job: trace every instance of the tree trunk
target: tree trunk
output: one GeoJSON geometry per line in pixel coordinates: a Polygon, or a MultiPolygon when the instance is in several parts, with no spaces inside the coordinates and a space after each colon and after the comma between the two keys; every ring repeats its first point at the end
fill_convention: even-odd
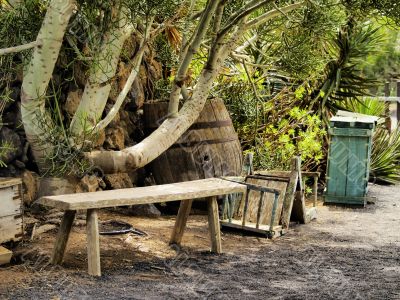
{"type": "Polygon", "coordinates": [[[110,29],[105,40],[101,50],[97,58],[96,64],[91,71],[90,77],[87,83],[81,100],[72,120],[70,127],[73,133],[80,136],[85,130],[89,130],[95,126],[102,116],[106,104],[110,93],[112,80],[116,73],[120,56],[124,43],[129,36],[132,30],[127,24],[127,20],[122,14],[125,12],[121,11],[117,16],[119,19],[119,25],[110,29]]]}
{"type": "Polygon", "coordinates": [[[38,35],[37,40],[41,45],[35,48],[33,55],[29,64],[24,72],[21,95],[21,108],[22,120],[27,138],[31,146],[34,157],[38,166],[41,171],[45,170],[44,160],[47,153],[52,146],[43,144],[46,136],[46,130],[40,124],[39,118],[44,118],[45,114],[45,94],[55,66],[69,20],[73,13],[76,6],[75,0],[51,0],[40,31],[38,35]]]}

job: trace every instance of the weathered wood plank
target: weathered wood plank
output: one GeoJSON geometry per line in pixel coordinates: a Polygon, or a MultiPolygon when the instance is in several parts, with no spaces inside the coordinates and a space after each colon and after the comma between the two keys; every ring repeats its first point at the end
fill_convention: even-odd
{"type": "Polygon", "coordinates": [[[281,218],[281,222],[280,222],[283,227],[283,228],[287,229],[289,228],[291,215],[297,186],[299,178],[299,172],[295,170],[291,172],[290,179],[289,183],[286,190],[285,197],[283,203],[281,218]]]}
{"type": "Polygon", "coordinates": [[[141,187],[126,189],[103,191],[91,193],[85,193],[42,197],[39,201],[40,204],[53,207],[64,210],[70,210],[89,209],[120,206],[156,203],[209,197],[223,195],[233,193],[241,193],[246,191],[246,186],[241,184],[216,178],[207,179],[185,182],[155,186],[141,187]]]}
{"type": "Polygon", "coordinates": [[[53,250],[51,261],[52,264],[61,264],[63,260],[66,247],[69,237],[73,222],[75,217],[76,211],[72,210],[68,210],[64,212],[64,214],[59,230],[56,240],[54,249],[53,250]]]}
{"type": "Polygon", "coordinates": [[[291,171],[273,171],[264,170],[260,171],[255,171],[255,175],[262,175],[274,177],[281,178],[289,178],[291,174],[291,171]]]}
{"type": "Polygon", "coordinates": [[[100,256],[99,237],[98,218],[96,209],[91,209],[87,211],[87,243],[88,265],[88,274],[95,276],[101,276],[100,256]]]}
{"type": "Polygon", "coordinates": [[[10,241],[18,241],[22,239],[23,233],[23,218],[21,214],[17,215],[13,215],[0,218],[0,243],[2,243],[10,241]]]}
{"type": "Polygon", "coordinates": [[[187,201],[181,201],[180,205],[176,219],[173,231],[171,235],[170,244],[173,244],[180,245],[181,243],[184,232],[191,209],[193,200],[189,200],[187,201]]]}
{"type": "Polygon", "coordinates": [[[10,187],[13,186],[17,185],[22,184],[22,179],[18,178],[0,178],[0,188],[10,187]]]}
{"type": "Polygon", "coordinates": [[[209,230],[211,242],[211,251],[218,254],[222,253],[221,237],[220,230],[219,216],[218,209],[217,197],[211,197],[207,199],[208,203],[208,220],[209,230]]]}
{"type": "MultiPolygon", "coordinates": [[[[248,231],[260,234],[269,234],[270,232],[270,226],[261,224],[258,229],[257,227],[256,229],[256,224],[250,222],[245,225],[247,226],[242,226],[242,224],[240,220],[232,220],[232,223],[228,220],[223,220],[219,223],[224,227],[248,231]]],[[[273,228],[274,234],[272,238],[280,236],[286,233],[286,230],[281,227],[283,226],[274,226],[273,228]]]]}
{"type": "Polygon", "coordinates": [[[9,264],[11,260],[13,253],[9,250],[1,246],[0,247],[0,265],[2,265],[9,264]]]}
{"type": "Polygon", "coordinates": [[[21,208],[22,202],[22,200],[20,194],[16,195],[18,191],[18,186],[12,186],[8,187],[5,187],[0,189],[0,218],[6,216],[21,214],[22,210],[21,208]]]}

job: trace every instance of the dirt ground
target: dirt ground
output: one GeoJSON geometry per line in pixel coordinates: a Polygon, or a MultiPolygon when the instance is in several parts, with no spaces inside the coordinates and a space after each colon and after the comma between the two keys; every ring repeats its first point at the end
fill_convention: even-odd
{"type": "Polygon", "coordinates": [[[287,235],[271,241],[261,237],[245,236],[237,232],[223,232],[223,255],[209,254],[209,241],[205,216],[191,216],[181,249],[170,248],[168,241],[173,225],[174,217],[164,217],[153,219],[124,216],[113,212],[101,211],[100,220],[116,219],[123,220],[148,233],[145,238],[130,234],[114,237],[101,236],[101,259],[103,276],[99,279],[86,275],[85,229],[83,220],[78,220],[79,225],[74,227],[63,266],[55,267],[48,264],[48,257],[51,252],[56,232],[52,230],[18,246],[14,265],[0,268],[0,299],[187,299],[358,299],[400,299],[400,186],[371,186],[371,194],[379,199],[364,209],[357,209],[318,205],[318,219],[309,224],[294,226],[287,235]]]}

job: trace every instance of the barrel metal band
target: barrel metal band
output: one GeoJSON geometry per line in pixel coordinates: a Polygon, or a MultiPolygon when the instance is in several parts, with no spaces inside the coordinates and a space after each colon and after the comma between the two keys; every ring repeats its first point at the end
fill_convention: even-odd
{"type": "Polygon", "coordinates": [[[235,141],[239,140],[236,138],[238,137],[231,137],[233,138],[218,139],[208,140],[196,141],[181,143],[175,144],[170,147],[170,149],[175,148],[185,147],[185,148],[189,147],[193,147],[203,145],[208,145],[224,143],[235,141]]]}
{"type": "MultiPolygon", "coordinates": [[[[226,127],[233,126],[233,124],[231,120],[225,120],[221,121],[203,122],[194,123],[188,130],[206,129],[215,128],[226,127]]],[[[158,128],[161,123],[154,126],[149,126],[149,129],[154,129],[158,128]]]]}

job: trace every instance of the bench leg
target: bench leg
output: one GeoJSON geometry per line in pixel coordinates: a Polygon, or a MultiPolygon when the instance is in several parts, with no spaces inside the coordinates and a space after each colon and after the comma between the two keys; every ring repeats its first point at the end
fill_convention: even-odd
{"type": "Polygon", "coordinates": [[[68,210],[64,212],[64,214],[59,230],[56,240],[52,255],[51,262],[53,264],[61,264],[63,260],[66,247],[70,233],[73,223],[75,217],[76,211],[72,210],[68,210]]]}
{"type": "Polygon", "coordinates": [[[208,216],[209,230],[211,242],[211,251],[218,254],[222,253],[220,226],[218,208],[217,197],[211,197],[207,199],[208,203],[208,216]]]}
{"type": "Polygon", "coordinates": [[[171,237],[170,242],[170,244],[173,244],[180,245],[182,240],[183,234],[186,227],[187,220],[191,210],[193,200],[187,200],[185,201],[181,201],[174,227],[171,237]]]}
{"type": "Polygon", "coordinates": [[[95,276],[101,276],[100,258],[99,237],[98,218],[96,209],[88,209],[87,212],[87,243],[88,265],[88,274],[95,276]]]}

